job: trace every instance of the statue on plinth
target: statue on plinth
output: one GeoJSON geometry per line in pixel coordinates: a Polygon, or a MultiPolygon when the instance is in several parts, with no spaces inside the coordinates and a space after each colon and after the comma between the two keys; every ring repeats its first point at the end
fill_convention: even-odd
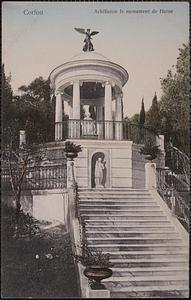
{"type": "Polygon", "coordinates": [[[101,158],[98,158],[97,162],[96,160],[95,169],[95,186],[96,188],[101,187],[103,187],[103,183],[102,185],[103,179],[103,174],[104,168],[105,168],[101,158]]]}
{"type": "Polygon", "coordinates": [[[82,122],[82,128],[83,136],[92,136],[96,134],[96,127],[95,122],[91,117],[89,112],[87,112],[87,114],[82,122]]]}
{"type": "Polygon", "coordinates": [[[92,31],[91,33],[91,29],[87,29],[85,32],[85,29],[81,28],[73,28],[77,31],[82,34],[85,34],[86,35],[84,40],[85,46],[84,44],[83,51],[85,52],[90,51],[88,52],[93,51],[94,51],[93,45],[91,41],[92,37],[90,37],[99,33],[98,31],[92,31]]]}

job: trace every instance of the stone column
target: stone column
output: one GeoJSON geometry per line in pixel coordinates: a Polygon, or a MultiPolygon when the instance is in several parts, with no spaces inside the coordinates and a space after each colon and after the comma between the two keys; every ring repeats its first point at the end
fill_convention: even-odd
{"type": "Polygon", "coordinates": [[[73,120],[71,125],[73,129],[72,136],[74,138],[80,138],[80,86],[79,81],[74,81],[73,84],[73,120]]]}
{"type": "Polygon", "coordinates": [[[68,116],[69,118],[69,120],[64,123],[65,137],[70,138],[71,138],[71,133],[72,127],[71,125],[73,116],[72,111],[72,101],[64,101],[64,110],[68,116]]]}
{"type": "Polygon", "coordinates": [[[106,82],[105,85],[105,139],[109,139],[108,140],[113,138],[113,130],[112,113],[112,91],[111,84],[110,82],[106,82]]]}
{"type": "Polygon", "coordinates": [[[121,95],[117,95],[116,102],[116,113],[115,122],[116,120],[115,125],[115,139],[118,140],[122,140],[123,137],[122,132],[122,93],[121,95]]]}
{"type": "Polygon", "coordinates": [[[62,120],[63,109],[62,106],[62,96],[60,92],[57,92],[56,95],[56,102],[55,119],[55,140],[62,140],[62,125],[63,127],[62,120]]]}
{"type": "Polygon", "coordinates": [[[103,122],[103,106],[97,106],[97,129],[98,139],[103,139],[103,127],[104,123],[103,122]]]}

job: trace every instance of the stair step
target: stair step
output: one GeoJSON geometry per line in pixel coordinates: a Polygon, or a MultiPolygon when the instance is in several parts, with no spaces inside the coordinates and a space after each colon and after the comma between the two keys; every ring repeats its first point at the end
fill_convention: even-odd
{"type": "Polygon", "coordinates": [[[147,244],[150,243],[154,243],[158,242],[160,243],[164,243],[164,244],[169,242],[171,243],[175,243],[182,242],[182,240],[178,238],[168,237],[163,238],[159,237],[160,238],[154,237],[156,238],[148,237],[122,237],[124,238],[118,237],[94,237],[92,238],[88,237],[87,239],[89,244],[100,244],[102,241],[104,244],[107,243],[119,244],[123,245],[127,243],[133,243],[138,244],[143,243],[147,244]]]}
{"type": "Polygon", "coordinates": [[[130,205],[137,206],[157,206],[157,202],[148,200],[134,200],[130,199],[129,201],[128,199],[122,200],[124,199],[110,200],[100,199],[94,200],[90,199],[92,200],[82,199],[84,200],[79,200],[80,206],[83,204],[86,205],[105,205],[109,206],[111,205],[115,205],[119,206],[123,205],[132,206],[130,205]]]}
{"type": "MultiPolygon", "coordinates": [[[[141,221],[141,222],[150,220],[151,221],[153,222],[155,220],[160,221],[165,220],[163,221],[167,221],[167,216],[163,215],[148,215],[140,214],[140,212],[137,216],[135,215],[130,214],[120,215],[113,214],[103,215],[100,216],[98,213],[98,215],[92,214],[86,215],[88,214],[84,214],[81,216],[85,218],[85,220],[91,220],[91,221],[96,219],[100,221],[100,219],[103,221],[102,217],[103,218],[107,220],[112,220],[113,222],[117,221],[126,220],[126,222],[135,221],[137,225],[139,221],[135,220],[135,217],[143,219],[141,221]]],[[[115,223],[116,225],[117,227],[117,223],[115,223]]]]}
{"type": "Polygon", "coordinates": [[[131,297],[140,298],[144,298],[148,297],[152,298],[154,297],[159,298],[157,297],[166,298],[170,298],[170,297],[174,298],[176,296],[179,298],[181,295],[183,298],[187,296],[188,298],[188,284],[182,284],[170,285],[166,286],[157,284],[156,286],[151,286],[153,287],[148,286],[120,287],[116,287],[114,292],[111,292],[111,297],[114,298],[122,297],[125,298],[131,297]]]}
{"type": "Polygon", "coordinates": [[[98,224],[101,226],[105,226],[107,223],[108,227],[110,225],[114,225],[118,227],[119,226],[122,224],[126,224],[127,226],[131,225],[129,226],[149,225],[149,226],[156,225],[160,225],[162,224],[167,225],[171,224],[169,221],[161,219],[149,220],[138,219],[124,220],[115,220],[109,219],[111,220],[105,219],[100,219],[102,220],[97,219],[93,219],[89,220],[87,219],[86,218],[85,223],[90,225],[94,224],[98,224]]]}
{"type": "Polygon", "coordinates": [[[112,266],[113,276],[117,276],[129,278],[136,276],[154,276],[152,275],[161,276],[165,276],[169,275],[169,276],[173,275],[180,276],[184,275],[185,276],[189,276],[189,268],[184,267],[180,266],[172,267],[157,267],[159,266],[152,268],[153,267],[148,267],[124,268],[123,267],[119,268],[113,268],[112,266]]]}
{"type": "Polygon", "coordinates": [[[163,211],[157,210],[153,210],[149,211],[147,210],[143,210],[137,209],[136,211],[132,210],[126,210],[120,211],[112,210],[112,209],[107,211],[95,209],[94,211],[93,209],[91,210],[81,209],[81,215],[87,214],[89,215],[97,213],[105,215],[111,214],[109,215],[125,215],[130,216],[139,214],[139,215],[143,214],[145,216],[149,215],[153,216],[164,215],[163,211]]]}
{"type": "MultiPolygon", "coordinates": [[[[173,255],[171,256],[176,255],[185,255],[189,254],[185,251],[180,251],[179,249],[175,249],[175,251],[173,252],[167,250],[147,251],[114,251],[110,253],[110,256],[111,258],[116,256],[117,255],[173,255]]],[[[107,251],[103,251],[103,253],[108,253],[107,251]]]]}
{"type": "Polygon", "coordinates": [[[97,231],[87,231],[86,234],[87,237],[122,237],[120,238],[127,237],[151,237],[156,238],[173,237],[179,237],[179,234],[175,232],[145,232],[140,232],[136,231],[132,232],[126,231],[108,231],[104,230],[103,232],[97,231]]]}
{"type": "Polygon", "coordinates": [[[149,199],[147,200],[152,200],[154,201],[151,195],[144,195],[140,194],[140,195],[135,194],[130,195],[122,194],[116,194],[116,195],[112,193],[111,195],[107,194],[102,194],[98,195],[98,194],[85,195],[79,194],[79,199],[88,199],[86,200],[95,199],[103,199],[116,200],[120,199],[127,200],[129,199],[134,200],[132,199],[142,200],[140,199],[144,200],[149,199]]]}
{"type": "Polygon", "coordinates": [[[115,258],[110,259],[110,261],[113,267],[130,267],[128,268],[135,267],[156,267],[160,265],[161,267],[174,266],[188,266],[188,260],[185,258],[177,258],[175,259],[174,257],[168,258],[160,257],[158,258],[131,258],[127,259],[115,258]]]}
{"type": "Polygon", "coordinates": [[[130,209],[137,208],[135,209],[139,208],[139,209],[143,207],[143,208],[147,208],[149,209],[153,207],[154,208],[160,208],[160,206],[155,204],[150,204],[148,205],[144,203],[142,204],[123,204],[119,203],[111,204],[95,204],[91,202],[90,204],[84,203],[86,204],[81,204],[80,202],[80,209],[83,209],[85,207],[86,209],[90,208],[89,209],[95,208],[97,209],[108,208],[106,209],[111,208],[132,208],[130,209]]]}
{"type": "Polygon", "coordinates": [[[119,211],[109,210],[105,211],[101,210],[100,211],[91,209],[93,210],[91,211],[87,211],[85,210],[81,211],[81,216],[84,217],[90,217],[94,216],[99,215],[101,220],[102,215],[103,216],[110,217],[114,216],[117,217],[139,217],[166,217],[166,215],[161,211],[157,211],[135,210],[117,210],[119,211]]]}
{"type": "Polygon", "coordinates": [[[121,193],[141,193],[139,194],[148,193],[149,195],[149,191],[145,189],[134,189],[128,188],[130,189],[124,188],[112,188],[108,189],[110,188],[98,189],[86,189],[80,188],[78,189],[79,193],[90,193],[94,194],[99,193],[118,193],[116,194],[121,193]]]}
{"type": "Polygon", "coordinates": [[[164,286],[170,285],[173,284],[183,284],[188,285],[188,277],[184,275],[180,277],[178,276],[145,276],[143,277],[139,276],[131,278],[119,277],[113,277],[106,279],[103,280],[104,285],[106,283],[110,290],[115,290],[116,287],[125,287],[144,286],[151,286],[149,287],[155,286],[158,284],[164,286]]]}
{"type": "Polygon", "coordinates": [[[135,212],[139,211],[142,212],[163,212],[160,210],[160,206],[154,205],[149,205],[151,206],[145,205],[145,206],[127,205],[110,205],[106,206],[102,205],[103,206],[93,205],[81,205],[80,203],[80,211],[89,213],[90,212],[101,212],[105,213],[112,212],[121,213],[121,211],[127,212],[125,211],[132,212],[130,211],[135,212]]]}
{"type": "Polygon", "coordinates": [[[138,251],[136,250],[143,251],[154,250],[158,249],[169,251],[179,251],[182,249],[187,249],[187,246],[182,244],[177,243],[179,244],[174,243],[170,244],[154,244],[155,243],[151,244],[109,244],[101,244],[91,245],[91,248],[99,248],[107,252],[111,252],[110,253],[117,251],[138,251]]]}
{"type": "MultiPolygon", "coordinates": [[[[150,258],[148,259],[157,258],[157,259],[164,258],[173,258],[173,256],[175,260],[178,258],[183,258],[187,259],[188,258],[188,254],[185,252],[178,253],[178,252],[171,253],[171,252],[164,251],[160,253],[161,252],[155,252],[149,251],[151,252],[145,251],[140,251],[136,252],[132,251],[130,252],[124,251],[120,251],[118,252],[111,252],[110,254],[110,258],[117,259],[137,259],[135,258],[142,259],[146,258],[144,259],[150,258]]],[[[103,253],[108,253],[107,251],[103,253]]]]}
{"type": "Polygon", "coordinates": [[[174,226],[166,225],[141,225],[143,224],[137,225],[128,225],[130,224],[124,225],[118,225],[117,228],[114,224],[112,225],[95,225],[92,223],[93,224],[88,223],[90,224],[86,224],[86,227],[87,231],[93,231],[91,232],[98,231],[102,232],[106,230],[111,230],[114,232],[124,231],[133,232],[142,232],[140,233],[147,231],[148,233],[153,232],[160,232],[158,231],[165,232],[161,230],[170,231],[175,230],[174,226]]]}

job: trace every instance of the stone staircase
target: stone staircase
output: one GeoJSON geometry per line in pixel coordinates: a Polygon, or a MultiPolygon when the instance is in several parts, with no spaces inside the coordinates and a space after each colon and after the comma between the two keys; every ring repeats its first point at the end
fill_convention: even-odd
{"type": "Polygon", "coordinates": [[[111,293],[111,298],[142,298],[146,297],[157,298],[176,298],[188,297],[188,247],[172,223],[157,202],[147,190],[117,189],[79,189],[80,207],[80,212],[86,223],[86,235],[89,246],[101,249],[106,253],[110,253],[111,261],[113,265],[113,276],[103,281],[111,293]]]}

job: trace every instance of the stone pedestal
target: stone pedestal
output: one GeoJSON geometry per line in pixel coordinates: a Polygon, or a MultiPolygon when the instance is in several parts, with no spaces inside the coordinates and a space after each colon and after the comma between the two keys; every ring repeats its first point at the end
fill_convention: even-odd
{"type": "Polygon", "coordinates": [[[156,163],[155,163],[150,162],[145,164],[145,188],[149,190],[151,190],[156,189],[157,185],[156,180],[156,163]]]}
{"type": "Polygon", "coordinates": [[[93,290],[88,286],[86,290],[86,298],[92,298],[97,299],[102,298],[100,299],[105,298],[110,298],[110,291],[106,289],[100,290],[93,290]]]}
{"type": "Polygon", "coordinates": [[[82,148],[82,152],[80,152],[75,160],[76,166],[76,180],[80,188],[92,188],[92,177],[93,173],[92,166],[93,156],[100,153],[103,158],[102,162],[106,161],[105,162],[104,178],[105,178],[104,184],[104,188],[132,188],[132,141],[110,141],[110,142],[102,140],[71,140],[76,144],[80,144],[82,148]]]}

